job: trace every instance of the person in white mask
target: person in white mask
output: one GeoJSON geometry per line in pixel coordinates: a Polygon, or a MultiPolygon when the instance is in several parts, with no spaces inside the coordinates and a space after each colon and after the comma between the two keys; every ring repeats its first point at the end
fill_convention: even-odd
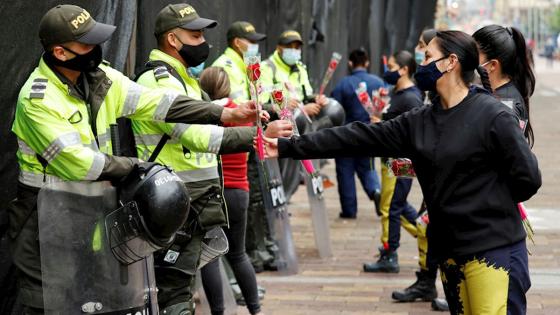
{"type": "Polygon", "coordinates": [[[302,49],[303,43],[301,35],[296,30],[287,30],[280,35],[276,49],[272,55],[263,63],[262,80],[264,90],[271,89],[274,85],[288,82],[296,93],[290,97],[290,106],[295,108],[299,102],[303,102],[305,111],[310,117],[318,114],[322,107],[326,105],[328,101],[325,96],[314,95],[309,79],[306,66],[302,63],[302,49]]]}
{"type": "Polygon", "coordinates": [[[224,52],[211,66],[221,67],[227,72],[231,86],[231,93],[229,97],[236,103],[241,103],[250,99],[246,68],[244,57],[249,56],[255,56],[259,54],[259,42],[266,39],[266,35],[256,32],[255,28],[251,23],[243,21],[236,21],[228,28],[227,35],[228,46],[224,52]]]}

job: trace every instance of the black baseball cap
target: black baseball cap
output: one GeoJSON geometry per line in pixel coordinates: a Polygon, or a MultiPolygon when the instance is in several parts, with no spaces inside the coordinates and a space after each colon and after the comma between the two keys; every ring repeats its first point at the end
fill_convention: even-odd
{"type": "Polygon", "coordinates": [[[294,30],[287,30],[282,33],[279,38],[278,44],[283,45],[287,45],[293,42],[298,42],[303,45],[303,41],[301,36],[300,33],[294,30]]]}
{"type": "Polygon", "coordinates": [[[49,10],[42,18],[39,25],[39,37],[43,46],[46,47],[53,44],[59,44],[71,41],[75,41],[85,44],[97,45],[102,43],[109,39],[115,30],[116,26],[106,24],[95,21],[89,12],[79,6],[71,5],[57,5],[49,10]]]}
{"type": "Polygon", "coordinates": [[[212,28],[218,25],[217,21],[199,17],[195,9],[191,5],[184,3],[172,4],[168,5],[161,10],[156,17],[155,30],[155,36],[159,35],[174,28],[178,27],[189,30],[201,30],[207,28],[212,28]]]}
{"type": "Polygon", "coordinates": [[[236,37],[240,38],[244,38],[248,40],[253,42],[257,42],[266,39],[266,35],[261,33],[257,33],[254,26],[250,23],[245,21],[235,21],[229,28],[227,32],[227,37],[228,41],[236,37]]]}

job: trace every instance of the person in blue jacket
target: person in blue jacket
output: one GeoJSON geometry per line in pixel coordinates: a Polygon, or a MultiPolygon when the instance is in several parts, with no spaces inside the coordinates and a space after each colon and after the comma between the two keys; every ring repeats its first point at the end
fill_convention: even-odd
{"type": "MultiPolygon", "coordinates": [[[[375,203],[376,210],[379,214],[380,188],[380,182],[377,173],[375,172],[373,158],[367,157],[340,157],[335,159],[339,195],[341,206],[341,211],[339,215],[342,218],[355,219],[357,214],[357,209],[356,186],[354,176],[356,172],[368,197],[375,203]]],[[[350,53],[348,63],[352,73],[338,82],[331,95],[335,99],[342,105],[346,113],[345,125],[356,121],[370,123],[370,116],[357,97],[356,90],[362,82],[366,84],[368,94],[371,95],[373,91],[378,89],[384,85],[382,80],[378,76],[368,73],[369,61],[368,55],[364,49],[357,49],[350,53]]]]}

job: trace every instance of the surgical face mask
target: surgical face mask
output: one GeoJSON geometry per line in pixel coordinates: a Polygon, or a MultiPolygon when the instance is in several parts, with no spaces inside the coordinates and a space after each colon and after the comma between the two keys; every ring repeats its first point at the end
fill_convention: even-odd
{"type": "Polygon", "coordinates": [[[297,62],[301,60],[301,51],[300,49],[290,48],[284,48],[282,51],[282,59],[286,64],[291,66],[296,64],[297,62]]]}
{"type": "Polygon", "coordinates": [[[45,53],[45,57],[55,65],[67,68],[73,70],[83,72],[89,72],[94,71],[98,67],[102,60],[102,49],[100,45],[96,45],[90,52],[83,54],[79,54],[63,46],[62,47],[66,50],[74,54],[75,56],[74,58],[64,61],[58,59],[50,52],[45,53]]]}
{"type": "Polygon", "coordinates": [[[205,62],[202,62],[202,63],[195,67],[189,67],[188,70],[192,76],[197,78],[199,77],[201,72],[203,71],[205,66],[205,62]]]}
{"type": "Polygon", "coordinates": [[[398,71],[400,70],[398,69],[394,71],[385,71],[383,75],[383,79],[389,84],[392,85],[396,85],[401,76],[398,71]]]}
{"type": "Polygon", "coordinates": [[[417,50],[415,50],[415,60],[417,64],[417,65],[421,65],[424,59],[425,53],[417,50]]]}
{"type": "Polygon", "coordinates": [[[180,50],[178,50],[179,55],[180,55],[189,67],[195,67],[203,63],[207,58],[209,54],[209,46],[206,41],[195,46],[182,43],[182,46],[180,50]]]}
{"type": "Polygon", "coordinates": [[[259,51],[259,44],[248,43],[246,51],[244,52],[244,56],[247,57],[253,57],[258,55],[259,51]]]}
{"type": "Polygon", "coordinates": [[[436,86],[437,80],[442,77],[444,73],[441,72],[437,67],[436,63],[441,60],[445,59],[449,56],[446,56],[439,59],[433,61],[427,65],[423,66],[424,65],[419,65],[417,70],[414,76],[417,83],[418,88],[423,91],[436,91],[436,86]]]}

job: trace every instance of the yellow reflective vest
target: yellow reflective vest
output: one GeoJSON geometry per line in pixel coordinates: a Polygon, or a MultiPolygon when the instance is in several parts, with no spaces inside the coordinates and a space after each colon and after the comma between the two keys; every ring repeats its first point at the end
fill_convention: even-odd
{"type": "Polygon", "coordinates": [[[298,100],[302,101],[307,97],[312,96],[313,90],[309,81],[308,73],[305,65],[301,62],[296,63],[293,67],[286,64],[281,58],[277,50],[269,58],[262,63],[262,74],[261,78],[262,82],[263,90],[270,91],[273,89],[275,84],[282,84],[289,81],[297,93],[298,100]]]}
{"type": "MultiPolygon", "coordinates": [[[[132,127],[134,134],[139,159],[147,160],[164,134],[171,136],[157,157],[156,161],[162,164],[171,166],[185,183],[219,178],[217,156],[223,138],[224,128],[212,125],[178,124],[132,120],[132,127]],[[186,153],[183,148],[189,149],[186,153]]],[[[140,85],[151,88],[163,88],[197,99],[202,99],[200,87],[197,80],[189,75],[186,68],[180,61],[157,49],[153,49],[149,57],[149,61],[162,61],[169,65],[179,74],[185,85],[172,75],[165,66],[159,66],[142,74],[137,81],[140,85]]]]}
{"type": "Polygon", "coordinates": [[[20,167],[19,182],[34,187],[40,187],[46,182],[96,180],[102,172],[106,161],[105,154],[111,154],[110,124],[115,122],[118,117],[125,116],[140,120],[164,121],[168,111],[178,96],[177,92],[146,89],[132,81],[121,73],[105,64],[101,64],[97,70],[82,76],[90,82],[94,82],[95,89],[90,92],[90,102],[84,101],[73,87],[66,83],[41,59],[38,66],[30,76],[20,91],[12,130],[18,138],[17,158],[20,167]],[[92,117],[92,107],[99,108],[96,117],[92,117]],[[39,160],[38,154],[47,162],[45,167],[39,160]],[[94,129],[97,135],[97,142],[94,135],[94,129]]]}

